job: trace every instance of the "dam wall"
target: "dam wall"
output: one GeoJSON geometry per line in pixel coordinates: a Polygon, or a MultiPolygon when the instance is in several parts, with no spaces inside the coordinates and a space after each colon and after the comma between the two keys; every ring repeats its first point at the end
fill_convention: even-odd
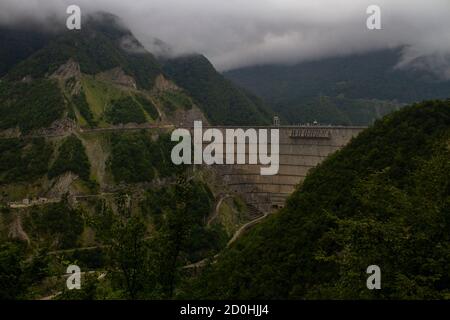
{"type": "MultiPolygon", "coordinates": [[[[343,147],[367,127],[319,126],[274,126],[272,127],[257,127],[253,129],[279,129],[279,171],[277,175],[269,176],[263,176],[260,171],[261,167],[267,167],[260,164],[247,164],[219,165],[215,166],[224,183],[232,193],[238,194],[245,200],[247,204],[258,209],[262,213],[268,213],[283,207],[287,198],[305,178],[311,168],[315,167],[331,154],[343,147]]],[[[245,150],[247,162],[251,146],[247,145],[245,150]]],[[[225,130],[230,127],[213,127],[221,130],[225,137],[225,130]]],[[[270,144],[268,150],[270,151],[270,144]]]]}

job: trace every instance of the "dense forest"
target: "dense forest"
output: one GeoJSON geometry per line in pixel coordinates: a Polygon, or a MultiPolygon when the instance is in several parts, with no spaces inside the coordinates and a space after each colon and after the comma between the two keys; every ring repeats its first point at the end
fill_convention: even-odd
{"type": "Polygon", "coordinates": [[[204,56],[196,55],[176,58],[158,60],[142,46],[129,30],[125,28],[118,17],[104,13],[87,15],[83,29],[78,31],[57,30],[53,33],[36,33],[29,29],[19,30],[4,29],[6,33],[0,37],[0,56],[6,57],[0,66],[0,111],[3,116],[0,120],[0,129],[8,129],[18,126],[24,134],[37,129],[49,127],[56,120],[67,117],[73,120],[79,120],[81,126],[97,127],[109,124],[141,123],[160,120],[160,115],[154,103],[159,100],[163,111],[171,117],[180,106],[183,111],[189,111],[194,104],[199,107],[211,124],[224,125],[262,125],[271,123],[272,112],[259,98],[224,78],[204,56]],[[117,70],[127,77],[131,77],[139,92],[135,92],[132,99],[123,93],[131,88],[122,88],[106,75],[106,83],[100,83],[96,76],[112,70],[117,70]],[[58,79],[63,85],[59,86],[56,80],[48,80],[61,66],[66,65],[68,61],[74,61],[81,74],[81,81],[76,73],[71,79],[58,79]],[[166,90],[157,93],[156,79],[161,76],[184,89],[174,94],[166,90]],[[160,93],[159,99],[147,99],[148,95],[160,93]],[[28,106],[31,112],[24,112],[24,106],[28,106]],[[11,49],[15,46],[19,48],[17,52],[11,49]],[[105,85],[113,88],[103,90],[105,85]],[[77,81],[82,82],[81,89],[77,81]]]}
{"type": "Polygon", "coordinates": [[[53,80],[36,80],[29,82],[16,82],[0,81],[0,112],[2,116],[0,118],[0,129],[16,128],[20,128],[23,133],[28,133],[32,130],[50,126],[55,121],[62,117],[65,107],[64,99],[57,85],[53,80]]]}
{"type": "Polygon", "coordinates": [[[160,116],[158,111],[156,107],[153,103],[153,102],[149,100],[149,99],[142,95],[136,95],[135,99],[143,108],[151,118],[152,120],[156,120],[155,121],[160,119],[160,116]]]}
{"type": "Polygon", "coordinates": [[[333,97],[321,96],[304,101],[299,109],[299,104],[295,102],[279,105],[275,108],[282,117],[282,123],[291,122],[297,124],[304,124],[317,122],[326,125],[331,124],[335,125],[356,126],[365,126],[372,123],[377,119],[387,114],[400,108],[400,104],[378,100],[350,99],[343,96],[333,97]]]}
{"type": "Polygon", "coordinates": [[[31,76],[35,78],[41,77],[51,74],[70,59],[77,61],[80,65],[81,71],[87,74],[94,74],[120,66],[126,73],[134,77],[139,87],[145,89],[149,89],[153,86],[156,76],[161,73],[161,68],[151,53],[147,52],[133,36],[130,31],[122,27],[117,17],[107,14],[98,14],[89,17],[82,30],[75,32],[65,31],[52,40],[43,48],[37,51],[27,59],[19,63],[12,68],[6,77],[10,80],[19,80],[26,76],[31,76]],[[123,47],[121,40],[126,39],[132,42],[133,48],[123,47]]]}
{"type": "MultiPolygon", "coordinates": [[[[399,106],[428,99],[447,99],[450,95],[450,82],[424,70],[411,68],[398,68],[402,55],[402,48],[397,48],[339,57],[334,57],[314,60],[291,65],[262,65],[233,70],[224,73],[225,77],[265,99],[272,107],[278,113],[289,123],[304,123],[309,121],[312,116],[324,123],[342,123],[343,120],[367,124],[399,106]],[[319,97],[325,97],[333,103],[325,109],[330,112],[319,114],[309,106],[318,104],[319,97]],[[385,112],[379,113],[373,111],[373,106],[384,106],[385,112]],[[369,113],[370,121],[366,121],[368,116],[363,113],[369,113]]],[[[319,104],[319,112],[324,108],[319,104]]]]}
{"type": "Polygon", "coordinates": [[[105,114],[106,118],[110,123],[115,124],[120,124],[135,123],[140,124],[146,122],[146,118],[144,113],[141,107],[131,96],[119,99],[111,102],[111,106],[107,109],[105,114]]]}
{"type": "Polygon", "coordinates": [[[82,180],[88,181],[90,177],[90,165],[89,160],[85,152],[85,149],[82,143],[76,136],[72,135],[64,140],[62,144],[58,150],[58,155],[55,161],[52,165],[48,173],[49,178],[54,178],[64,173],[71,172],[79,176],[82,180]]]}
{"type": "Polygon", "coordinates": [[[31,55],[45,46],[51,39],[54,35],[45,31],[40,29],[35,23],[25,23],[20,27],[0,26],[0,52],[0,77],[4,76],[13,66],[31,55]]]}
{"type": "Polygon", "coordinates": [[[130,183],[149,182],[157,177],[161,178],[170,177],[183,172],[184,166],[175,166],[170,157],[171,149],[174,144],[170,139],[170,135],[163,135],[155,141],[152,140],[152,136],[144,131],[136,134],[114,134],[111,138],[111,157],[109,161],[109,166],[116,182],[117,183],[130,183]]]}
{"type": "Polygon", "coordinates": [[[98,123],[94,120],[94,116],[90,108],[86,98],[85,92],[81,90],[79,93],[73,96],[72,100],[75,106],[80,113],[81,115],[86,121],[90,127],[95,127],[98,123]]]}
{"type": "Polygon", "coordinates": [[[270,123],[271,119],[271,114],[268,109],[260,99],[233,84],[217,72],[209,61],[204,56],[198,55],[192,55],[165,61],[163,69],[176,83],[189,92],[201,109],[205,114],[212,124],[233,125],[261,125],[270,123]]]}
{"type": "MultiPolygon", "coordinates": [[[[83,285],[81,290],[68,291],[63,283],[52,284],[63,290],[57,299],[168,299],[176,297],[179,286],[186,281],[186,275],[182,267],[199,259],[212,256],[225,247],[228,237],[220,227],[208,227],[204,221],[212,209],[214,198],[208,186],[200,180],[187,180],[185,176],[179,175],[176,181],[170,186],[158,189],[153,188],[146,190],[144,198],[137,204],[140,209],[138,214],[132,210],[131,198],[127,192],[116,193],[113,200],[115,210],[104,200],[97,200],[95,214],[91,214],[80,207],[74,208],[64,199],[59,203],[32,208],[25,217],[24,228],[31,235],[35,248],[28,247],[25,242],[5,240],[0,246],[0,299],[16,299],[33,298],[48,285],[49,281],[64,273],[67,264],[76,263],[83,270],[93,270],[92,275],[83,276],[83,285]],[[95,232],[95,236],[98,246],[92,250],[63,250],[80,246],[85,228],[95,232]],[[94,275],[98,272],[108,272],[108,278],[102,281],[94,275]],[[150,223],[155,228],[149,229],[150,223]]],[[[13,213],[4,208],[2,214],[6,216],[13,213]]]]}
{"type": "Polygon", "coordinates": [[[36,179],[44,175],[48,172],[49,164],[53,152],[53,148],[51,144],[46,143],[45,139],[40,138],[29,141],[25,141],[20,139],[4,139],[0,140],[0,185],[21,182],[32,182],[36,179]]]}
{"type": "Polygon", "coordinates": [[[331,156],[309,174],[304,182],[290,198],[285,208],[254,229],[228,249],[195,281],[190,284],[187,296],[208,299],[403,299],[449,299],[450,274],[448,266],[450,261],[450,101],[430,101],[411,106],[377,121],[375,125],[362,133],[346,147],[331,156]],[[366,290],[366,270],[369,265],[379,265],[382,273],[382,290],[366,290]]]}

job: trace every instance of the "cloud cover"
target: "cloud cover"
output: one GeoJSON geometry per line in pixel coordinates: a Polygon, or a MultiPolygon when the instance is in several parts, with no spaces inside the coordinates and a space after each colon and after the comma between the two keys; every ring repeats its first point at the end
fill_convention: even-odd
{"type": "Polygon", "coordinates": [[[169,45],[175,54],[198,52],[206,55],[219,70],[224,70],[257,64],[280,63],[292,63],[325,57],[370,51],[371,50],[404,46],[404,58],[398,67],[410,66],[431,69],[450,78],[450,0],[241,0],[70,0],[2,0],[0,4],[0,22],[9,24],[20,23],[26,19],[34,19],[44,23],[52,15],[66,17],[65,10],[69,4],[78,4],[84,13],[101,10],[113,13],[121,17],[134,33],[150,51],[155,51],[154,38],[160,39],[169,45]],[[374,3],[382,8],[382,30],[371,31],[366,28],[366,8],[374,3]]]}

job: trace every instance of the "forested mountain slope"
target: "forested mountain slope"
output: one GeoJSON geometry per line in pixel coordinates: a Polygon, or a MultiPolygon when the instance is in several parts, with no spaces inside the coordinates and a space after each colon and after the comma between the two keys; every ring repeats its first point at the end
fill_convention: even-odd
{"type": "Polygon", "coordinates": [[[164,71],[177,83],[186,90],[193,96],[212,123],[216,124],[239,125],[262,125],[271,123],[271,113],[268,108],[259,98],[243,89],[238,87],[218,73],[207,59],[201,55],[191,55],[168,60],[164,63],[164,71]]]}
{"type": "MultiPolygon", "coordinates": [[[[188,110],[195,103],[210,122],[219,125],[241,124],[254,125],[270,123],[271,114],[259,99],[237,87],[217,72],[207,59],[201,56],[177,58],[161,63],[148,51],[141,44],[126,27],[118,17],[107,13],[95,13],[86,17],[81,30],[70,31],[63,29],[34,31],[31,27],[24,28],[14,27],[1,27],[2,34],[0,38],[0,77],[2,77],[0,91],[1,96],[0,107],[5,120],[0,122],[0,129],[19,128],[26,132],[47,127],[57,120],[76,117],[77,122],[82,125],[88,124],[92,127],[107,124],[146,123],[145,114],[137,111],[149,105],[140,98],[136,99],[138,108],[130,101],[122,101],[119,106],[120,112],[106,113],[105,106],[98,103],[111,103],[98,95],[107,93],[113,96],[115,100],[124,97],[115,90],[110,89],[111,84],[143,93],[155,93],[155,91],[169,91],[178,85],[181,97],[167,96],[162,98],[159,114],[166,113],[172,122],[177,118],[174,114],[179,107],[173,104],[183,105],[188,110]],[[17,102],[13,97],[23,97],[31,100],[31,114],[36,115],[35,105],[39,105],[43,115],[33,117],[27,116],[22,107],[18,106],[18,116],[12,114],[11,105],[17,102]],[[48,112],[42,107],[48,103],[48,112]],[[63,92],[55,87],[62,86],[63,92]],[[35,95],[42,91],[41,97],[35,95]],[[91,98],[92,92],[96,97],[91,98]],[[124,109],[131,109],[124,113],[124,109]]],[[[159,113],[152,108],[145,110],[152,119],[159,113]]],[[[158,105],[157,98],[152,103],[158,105]]]]}
{"type": "MultiPolygon", "coordinates": [[[[14,30],[0,37],[6,47],[0,47],[0,57],[7,57],[0,66],[0,163],[0,299],[38,299],[48,296],[70,299],[170,299],[184,276],[182,267],[216,254],[225,246],[236,230],[253,218],[239,195],[222,201],[220,213],[216,206],[224,187],[213,172],[199,168],[195,170],[174,164],[171,159],[172,142],[169,135],[175,127],[192,125],[195,119],[209,123],[205,115],[220,122],[226,118],[215,117],[220,110],[197,98],[168,75],[160,64],[116,17],[108,14],[97,14],[87,18],[81,31],[63,31],[37,39],[32,31],[14,30]],[[64,277],[68,263],[77,265],[90,276],[83,279],[83,290],[67,292],[64,277]],[[95,274],[109,270],[105,281],[99,281],[95,274]],[[10,48],[17,44],[17,53],[10,48]],[[218,219],[211,223],[211,215],[218,219]]],[[[222,107],[237,106],[228,115],[241,120],[254,106],[241,91],[228,84],[228,96],[216,96],[216,103],[222,107]]],[[[222,77],[212,68],[208,71],[216,77],[222,77]]],[[[247,124],[252,125],[255,118],[247,118],[247,124]]]]}
{"type": "Polygon", "coordinates": [[[425,299],[449,298],[450,275],[448,266],[450,262],[450,101],[427,101],[407,107],[376,122],[374,126],[363,132],[346,147],[333,155],[312,171],[304,182],[290,198],[285,208],[252,230],[221,255],[216,263],[211,265],[188,292],[202,298],[241,299],[313,299],[352,299],[356,298],[425,299]],[[366,285],[366,269],[371,265],[379,265],[382,275],[381,290],[367,290],[366,285]]]}
{"type": "MultiPolygon", "coordinates": [[[[450,81],[441,78],[423,68],[407,67],[399,69],[398,65],[401,60],[402,48],[377,51],[340,57],[334,57],[290,65],[267,65],[248,67],[229,71],[224,73],[226,77],[265,99],[275,110],[288,121],[294,123],[307,122],[314,118],[322,123],[353,124],[369,123],[376,118],[380,117],[406,103],[417,102],[428,99],[445,99],[450,97],[450,81]]],[[[422,61],[417,61],[417,65],[423,65],[422,61]]]]}

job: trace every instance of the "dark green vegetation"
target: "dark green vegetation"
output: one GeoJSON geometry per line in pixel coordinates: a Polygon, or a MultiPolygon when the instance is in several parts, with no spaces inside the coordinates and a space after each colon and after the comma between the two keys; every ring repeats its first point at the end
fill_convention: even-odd
{"type": "Polygon", "coordinates": [[[31,182],[43,176],[47,173],[50,159],[52,155],[53,151],[51,144],[46,143],[45,139],[42,138],[29,141],[18,139],[0,139],[0,185],[21,182],[31,182]]]}
{"type": "Polygon", "coordinates": [[[280,113],[284,119],[304,124],[316,121],[321,124],[329,124],[350,126],[348,125],[364,126],[368,124],[372,124],[375,120],[391,112],[400,108],[400,105],[395,103],[377,100],[351,99],[340,96],[333,98],[323,96],[309,100],[303,104],[300,109],[297,103],[283,105],[282,110],[280,113]]]}
{"type": "Polygon", "coordinates": [[[26,58],[46,45],[51,38],[52,34],[40,31],[42,26],[30,25],[25,24],[20,24],[24,27],[16,27],[0,26],[0,77],[4,76],[13,66],[26,58]]]}
{"type": "Polygon", "coordinates": [[[165,63],[163,69],[176,83],[189,92],[201,109],[206,115],[212,124],[231,125],[251,125],[266,124],[270,123],[271,115],[264,105],[261,100],[237,87],[217,72],[211,64],[205,57],[198,55],[193,55],[170,60],[165,63]]]}
{"type": "Polygon", "coordinates": [[[15,242],[8,242],[0,244],[0,300],[27,299],[27,288],[34,283],[41,281],[48,275],[47,262],[48,264],[47,258],[44,253],[38,252],[30,257],[32,258],[27,258],[26,251],[27,249],[25,243],[15,242]]]}
{"type": "Polygon", "coordinates": [[[136,101],[140,104],[152,119],[153,120],[157,120],[160,118],[159,113],[156,107],[155,106],[149,99],[142,95],[136,95],[135,97],[136,101]]]}
{"type": "Polygon", "coordinates": [[[107,110],[105,115],[107,120],[113,124],[120,124],[135,123],[140,124],[146,122],[145,115],[140,105],[130,96],[112,101],[110,106],[107,110]]]}
{"type": "Polygon", "coordinates": [[[27,133],[32,130],[49,126],[55,121],[62,117],[65,108],[65,104],[61,93],[55,82],[50,80],[37,80],[29,82],[16,82],[0,81],[0,112],[2,116],[0,118],[0,129],[5,129],[19,127],[23,133],[27,133]]]}
{"type": "Polygon", "coordinates": [[[22,280],[23,269],[21,264],[24,256],[23,249],[18,244],[8,243],[0,245],[0,299],[4,300],[7,299],[12,299],[19,298],[21,293],[24,289],[25,284],[22,280]]]}
{"type": "MultiPolygon", "coordinates": [[[[450,81],[444,81],[429,73],[422,71],[396,68],[401,55],[401,50],[388,50],[344,57],[338,57],[303,63],[290,66],[258,66],[239,69],[225,73],[226,77],[267,100],[274,109],[290,123],[301,123],[306,122],[313,116],[320,118],[325,123],[343,123],[356,120],[360,123],[366,120],[366,116],[357,114],[362,112],[370,115],[372,119],[378,115],[370,104],[366,105],[366,100],[392,101],[400,104],[409,103],[429,99],[450,98],[450,81]],[[330,111],[329,116],[318,115],[316,110],[310,110],[309,105],[316,104],[319,97],[324,97],[333,103],[325,110],[330,111]],[[339,96],[348,100],[343,106],[339,101],[339,96]],[[358,108],[352,109],[357,104],[358,108]]],[[[318,107],[323,111],[323,105],[318,107]]]]}
{"type": "Polygon", "coordinates": [[[73,96],[72,100],[78,110],[83,118],[85,119],[89,126],[94,127],[95,127],[97,123],[94,119],[94,116],[90,109],[89,105],[86,99],[86,96],[83,90],[80,93],[74,96],[73,96]]]}
{"type": "Polygon", "coordinates": [[[179,92],[166,92],[161,95],[159,99],[163,108],[165,113],[169,115],[173,115],[176,110],[179,109],[184,110],[188,110],[192,109],[193,104],[191,100],[188,96],[183,93],[179,92]]]}
{"type": "MultiPolygon", "coordinates": [[[[74,136],[65,139],[58,151],[58,156],[49,170],[49,164],[53,154],[53,145],[42,138],[38,138],[30,140],[26,139],[0,139],[0,185],[6,186],[10,184],[19,183],[23,185],[31,185],[34,181],[47,175],[51,178],[53,178],[60,174],[70,171],[77,174],[83,179],[88,180],[90,164],[84,152],[84,148],[79,140],[74,136]]],[[[49,216],[53,212],[60,210],[62,215],[66,208],[58,206],[49,211],[49,216]]],[[[42,225],[46,224],[47,214],[44,214],[45,218],[39,223],[42,225]]],[[[39,210],[35,207],[32,212],[39,210]]],[[[8,199],[8,194],[3,195],[8,199]]],[[[58,216],[54,213],[56,220],[58,216]]],[[[55,225],[57,224],[55,219],[55,225]]]]}
{"type": "Polygon", "coordinates": [[[84,228],[84,222],[82,214],[79,210],[71,208],[65,200],[59,203],[51,204],[41,207],[32,207],[29,215],[24,222],[24,226],[27,233],[32,235],[35,237],[34,241],[42,247],[51,247],[59,249],[63,249],[77,247],[77,242],[84,228]]]}
{"type": "Polygon", "coordinates": [[[57,158],[51,167],[48,173],[49,178],[54,178],[64,173],[71,172],[78,175],[82,180],[88,181],[90,174],[90,165],[89,160],[85,152],[85,149],[82,143],[76,136],[72,135],[64,140],[61,146],[58,150],[58,156],[57,158]]]}
{"type": "MultiPolygon", "coordinates": [[[[186,214],[189,219],[189,223],[192,225],[183,250],[183,259],[185,259],[185,264],[201,260],[204,256],[209,256],[225,246],[228,238],[224,230],[219,227],[204,228],[204,224],[212,209],[213,209],[214,197],[206,183],[196,182],[190,184],[190,194],[192,198],[189,205],[186,209],[186,214]]],[[[167,228],[167,225],[173,217],[169,214],[175,212],[179,203],[176,187],[171,186],[159,189],[147,191],[142,205],[143,213],[149,215],[153,223],[160,232],[174,232],[167,228]]]]}
{"type": "MultiPolygon", "coordinates": [[[[129,183],[107,200],[101,196],[91,200],[72,202],[67,194],[59,203],[38,205],[23,209],[8,209],[0,204],[0,227],[2,244],[0,248],[0,297],[6,299],[33,299],[51,295],[55,290],[64,292],[57,299],[127,299],[138,298],[159,299],[176,297],[176,288],[185,281],[186,275],[181,266],[214,255],[226,245],[228,237],[221,227],[206,227],[206,221],[214,206],[214,197],[207,185],[200,180],[183,178],[183,167],[174,167],[170,161],[170,136],[163,136],[154,142],[148,133],[142,132],[137,134],[120,134],[111,136],[112,145],[119,148],[140,146],[137,150],[145,150],[144,154],[133,154],[133,162],[127,162],[125,166],[132,178],[140,181],[142,172],[138,161],[151,159],[150,167],[153,177],[169,177],[167,183],[157,187],[148,188],[141,196],[136,196],[141,190],[129,183]],[[64,275],[69,264],[77,264],[84,271],[96,272],[83,277],[82,290],[66,291],[64,275]],[[29,241],[13,242],[9,239],[8,232],[17,223],[23,227],[19,234],[29,241]],[[105,271],[109,275],[103,280],[97,280],[97,276],[105,271]],[[86,239],[92,242],[86,247],[86,239]]],[[[89,172],[89,167],[74,167],[74,159],[84,158],[83,145],[74,135],[63,141],[58,150],[58,156],[51,171],[55,174],[66,172],[89,172]]],[[[84,160],[75,162],[83,164],[84,160]]]]}
{"type": "MultiPolygon", "coordinates": [[[[61,119],[66,111],[67,117],[76,120],[75,111],[78,110],[88,127],[97,127],[105,104],[101,104],[109,92],[89,92],[82,88],[80,92],[71,97],[70,93],[77,84],[75,76],[65,82],[66,100],[56,81],[44,80],[50,76],[61,66],[72,60],[80,65],[81,72],[85,75],[93,75],[118,67],[134,79],[141,90],[150,90],[153,86],[155,78],[162,72],[160,66],[151,53],[147,52],[128,30],[122,26],[118,18],[108,14],[98,13],[86,17],[82,31],[59,30],[46,36],[37,32],[5,29],[5,34],[0,37],[7,48],[0,48],[0,56],[6,56],[0,65],[2,80],[0,84],[0,111],[2,115],[0,122],[0,129],[19,127],[25,135],[34,129],[49,127],[55,120],[61,119]],[[15,44],[19,47],[16,57],[11,48],[15,44]],[[35,40],[29,39],[37,35],[35,40]],[[91,93],[89,103],[87,97],[91,93]],[[66,107],[67,101],[70,108],[66,107]]],[[[154,105],[142,95],[137,94],[135,99],[130,98],[110,97],[113,103],[106,116],[114,124],[133,122],[142,123],[146,121],[144,109],[153,120],[159,119],[159,115],[154,105]]]]}
{"type": "Polygon", "coordinates": [[[34,78],[42,77],[51,74],[70,59],[77,61],[80,65],[81,71],[87,74],[94,74],[120,66],[125,72],[135,78],[140,88],[151,89],[156,76],[161,73],[159,65],[151,54],[146,51],[127,29],[123,28],[118,18],[108,14],[97,14],[87,18],[81,31],[65,31],[45,47],[35,53],[30,57],[13,68],[7,77],[10,79],[19,80],[26,76],[30,75],[34,78]]]}
{"type": "Polygon", "coordinates": [[[0,129],[7,129],[19,126],[23,133],[28,133],[34,129],[49,127],[55,120],[68,118],[76,121],[78,113],[81,126],[96,127],[110,124],[143,123],[150,120],[157,121],[160,117],[158,109],[153,103],[159,103],[164,111],[170,116],[177,110],[188,111],[196,103],[212,124],[223,125],[262,125],[271,123],[271,113],[259,98],[236,86],[219,74],[204,56],[190,56],[159,62],[142,46],[129,30],[125,28],[119,18],[106,13],[98,13],[85,16],[82,31],[69,31],[64,28],[48,34],[36,34],[36,39],[32,41],[35,31],[8,30],[0,37],[7,49],[0,48],[0,57],[5,55],[5,61],[0,64],[0,75],[2,79],[0,85],[0,129]],[[123,93],[128,90],[115,83],[111,83],[106,75],[103,83],[97,87],[96,75],[110,70],[117,70],[134,79],[140,92],[132,95],[123,93]],[[149,100],[148,95],[152,93],[156,79],[160,74],[185,90],[177,92],[165,91],[149,100]],[[73,74],[73,78],[65,79],[64,87],[58,88],[56,81],[45,80],[58,72],[58,80],[62,81],[63,76],[73,74]],[[68,68],[70,60],[80,66],[82,87],[80,87],[77,67],[68,68]],[[11,47],[17,44],[18,50],[16,57],[11,47]],[[64,65],[66,69],[59,70],[64,65]]]}
{"type": "MultiPolygon", "coordinates": [[[[52,263],[53,258],[49,251],[73,247],[77,245],[84,227],[84,216],[81,210],[71,208],[66,199],[59,203],[33,207],[27,213],[21,212],[24,229],[29,236],[34,246],[31,246],[25,242],[7,240],[0,243],[0,300],[25,299],[35,299],[37,286],[50,276],[58,276],[64,272],[61,267],[55,269],[52,263]]],[[[14,213],[12,211],[1,209],[2,220],[14,213]]]]}
{"type": "Polygon", "coordinates": [[[172,176],[184,170],[183,166],[175,166],[172,162],[170,157],[173,144],[170,140],[170,135],[164,135],[159,137],[157,141],[152,141],[152,136],[144,131],[137,134],[114,134],[111,138],[111,157],[109,163],[110,168],[117,184],[122,182],[129,183],[150,182],[157,176],[161,178],[172,176]]]}
{"type": "Polygon", "coordinates": [[[190,295],[204,298],[275,299],[294,298],[347,299],[361,298],[402,299],[441,299],[450,297],[450,170],[450,102],[430,101],[408,107],[384,118],[362,133],[346,147],[333,155],[312,171],[301,186],[290,198],[285,208],[252,230],[221,255],[218,262],[210,267],[194,285],[190,295]],[[370,290],[366,289],[367,267],[374,264],[380,266],[382,274],[382,290],[370,290]]]}
{"type": "Polygon", "coordinates": [[[82,290],[78,292],[65,292],[61,299],[98,299],[102,298],[151,299],[168,299],[176,297],[176,289],[184,280],[184,275],[181,267],[191,262],[191,258],[204,257],[214,253],[226,243],[226,239],[221,238],[219,231],[206,229],[204,220],[212,208],[213,198],[207,186],[201,182],[196,180],[187,181],[185,177],[179,176],[176,182],[165,190],[149,190],[140,205],[143,215],[132,214],[130,199],[128,195],[124,193],[115,195],[115,206],[118,212],[113,212],[104,202],[100,204],[97,213],[91,223],[96,233],[97,240],[104,245],[106,258],[102,267],[108,269],[108,280],[86,279],[82,290]],[[146,226],[147,219],[154,219],[159,217],[154,230],[150,233],[146,226]],[[210,234],[208,243],[201,242],[205,234],[210,234]],[[159,197],[164,194],[164,198],[159,197]]]}

